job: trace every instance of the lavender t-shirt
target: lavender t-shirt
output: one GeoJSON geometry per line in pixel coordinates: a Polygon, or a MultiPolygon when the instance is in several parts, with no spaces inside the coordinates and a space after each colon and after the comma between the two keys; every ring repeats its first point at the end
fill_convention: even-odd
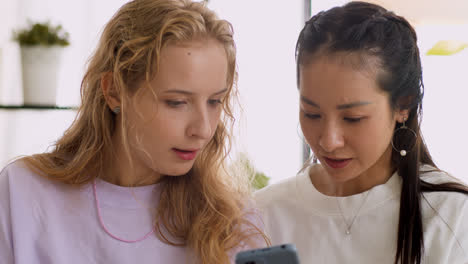
{"type": "MultiPolygon", "coordinates": [[[[0,174],[0,263],[28,264],[43,263],[51,264],[116,263],[136,263],[140,264],[151,263],[192,263],[187,249],[166,244],[159,240],[154,234],[142,241],[134,243],[126,243],[115,239],[107,234],[99,222],[93,189],[91,183],[80,188],[51,181],[32,172],[20,162],[16,162],[6,167],[0,174]]],[[[102,219],[108,230],[117,237],[128,240],[136,240],[151,231],[154,212],[159,194],[159,185],[128,188],[97,180],[96,187],[102,219]]]]}

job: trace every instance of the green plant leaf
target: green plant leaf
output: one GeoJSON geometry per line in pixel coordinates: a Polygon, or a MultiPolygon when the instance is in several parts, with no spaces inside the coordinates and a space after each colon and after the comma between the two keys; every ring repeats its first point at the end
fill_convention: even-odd
{"type": "Polygon", "coordinates": [[[269,182],[270,178],[265,175],[264,173],[260,172],[256,172],[253,180],[252,183],[253,188],[257,190],[261,189],[267,186],[269,182]]]}
{"type": "Polygon", "coordinates": [[[460,42],[461,41],[447,40],[443,40],[438,42],[425,54],[430,55],[444,55],[442,56],[452,55],[459,52],[465,48],[468,47],[468,43],[460,42]]]}
{"type": "Polygon", "coordinates": [[[35,45],[52,46],[52,45],[67,46],[69,45],[69,33],[64,31],[61,25],[53,26],[48,22],[40,23],[30,23],[29,27],[13,33],[14,37],[14,40],[18,41],[21,46],[31,46],[35,45]]]}

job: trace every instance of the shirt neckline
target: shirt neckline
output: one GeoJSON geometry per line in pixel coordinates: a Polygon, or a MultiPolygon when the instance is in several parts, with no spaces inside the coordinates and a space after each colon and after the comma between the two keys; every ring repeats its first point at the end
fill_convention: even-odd
{"type": "MultiPolygon", "coordinates": [[[[96,179],[96,191],[99,201],[100,206],[124,208],[127,209],[135,209],[148,208],[153,209],[159,201],[159,197],[161,186],[161,184],[153,184],[144,186],[132,187],[125,187],[113,184],[100,179],[96,179]]],[[[93,182],[89,182],[87,189],[87,193],[94,200],[93,182]]]]}
{"type": "Polygon", "coordinates": [[[295,181],[297,192],[297,198],[299,202],[306,204],[305,209],[319,215],[336,216],[341,216],[341,214],[349,215],[355,213],[361,205],[360,214],[377,208],[387,201],[393,199],[399,199],[401,191],[401,179],[396,172],[384,183],[376,186],[367,191],[349,196],[341,197],[328,196],[318,191],[313,184],[309,176],[310,169],[314,166],[319,166],[317,163],[308,167],[298,174],[295,181]],[[341,205],[339,209],[338,203],[341,205]]]}

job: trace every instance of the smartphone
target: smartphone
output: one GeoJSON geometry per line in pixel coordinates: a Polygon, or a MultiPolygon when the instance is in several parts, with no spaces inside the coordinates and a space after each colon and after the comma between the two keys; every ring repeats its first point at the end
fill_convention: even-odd
{"type": "Polygon", "coordinates": [[[296,248],[293,244],[283,244],[270,247],[256,249],[238,252],[235,259],[235,264],[300,264],[299,259],[296,248]]]}

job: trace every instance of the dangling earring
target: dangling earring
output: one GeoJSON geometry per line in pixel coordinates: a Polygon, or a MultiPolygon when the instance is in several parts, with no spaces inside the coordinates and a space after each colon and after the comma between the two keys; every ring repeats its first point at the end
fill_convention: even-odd
{"type": "Polygon", "coordinates": [[[117,107],[113,108],[112,111],[115,115],[116,113],[116,115],[120,113],[121,109],[118,105],[117,107]]]}
{"type": "Polygon", "coordinates": [[[404,118],[403,123],[400,127],[395,130],[394,133],[393,137],[391,141],[392,148],[397,152],[403,157],[406,156],[409,151],[414,147],[417,137],[417,135],[414,130],[413,130],[405,125],[406,118],[404,118]],[[407,131],[411,133],[415,140],[412,144],[403,144],[406,142],[403,142],[405,138],[404,133],[407,133],[407,131]],[[403,137],[403,139],[402,144],[397,144],[396,144],[394,139],[395,139],[397,134],[401,134],[403,133],[399,138],[403,137]],[[403,145],[400,150],[395,147],[395,143],[396,145],[403,145]]]}

